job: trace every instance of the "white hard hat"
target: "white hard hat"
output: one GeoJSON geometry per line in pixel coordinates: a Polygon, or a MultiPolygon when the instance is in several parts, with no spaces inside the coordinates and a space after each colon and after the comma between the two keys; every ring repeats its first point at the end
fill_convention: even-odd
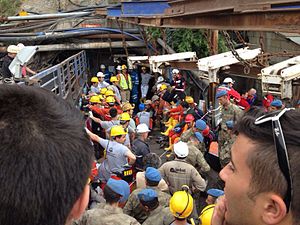
{"type": "Polygon", "coordinates": [[[143,124],[140,124],[137,126],[136,131],[137,133],[141,133],[150,132],[150,131],[148,127],[145,123],[141,123],[143,124]]]}
{"type": "Polygon", "coordinates": [[[117,70],[121,71],[122,69],[121,65],[118,65],[116,69],[117,70]]]}
{"type": "Polygon", "coordinates": [[[20,48],[18,46],[14,45],[9,45],[7,49],[8,54],[9,53],[13,53],[17,54],[20,50],[20,48]]]}
{"type": "Polygon", "coordinates": [[[174,74],[178,74],[179,72],[179,70],[177,69],[173,69],[172,72],[174,74]]]}
{"type": "Polygon", "coordinates": [[[224,79],[223,83],[234,83],[234,80],[232,78],[228,77],[224,79]]]}
{"type": "Polygon", "coordinates": [[[22,43],[18,43],[17,46],[18,48],[19,46],[20,50],[24,48],[26,46],[22,43]]]}
{"type": "Polygon", "coordinates": [[[159,76],[157,80],[157,83],[165,81],[163,80],[165,79],[161,76],[159,76]]]}
{"type": "Polygon", "coordinates": [[[98,72],[97,75],[97,77],[105,77],[105,76],[102,72],[98,72]]]}
{"type": "Polygon", "coordinates": [[[101,64],[100,68],[106,69],[104,68],[106,68],[104,64],[101,64]]]}
{"type": "Polygon", "coordinates": [[[174,144],[174,153],[179,157],[183,158],[187,157],[189,152],[187,143],[180,141],[179,142],[174,144]]]}

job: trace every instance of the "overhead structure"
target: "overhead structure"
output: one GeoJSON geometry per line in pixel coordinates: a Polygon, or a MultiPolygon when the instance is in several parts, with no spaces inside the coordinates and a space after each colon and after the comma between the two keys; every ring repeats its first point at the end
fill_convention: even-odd
{"type": "Polygon", "coordinates": [[[265,68],[261,70],[262,88],[263,93],[265,94],[269,93],[273,95],[277,96],[281,98],[292,98],[293,80],[297,80],[300,79],[300,56],[298,56],[284,61],[265,68]]]}
{"type": "Polygon", "coordinates": [[[165,54],[167,55],[149,56],[151,57],[145,56],[134,56],[128,57],[127,61],[128,61],[129,68],[132,68],[133,64],[137,62],[138,63],[144,62],[145,63],[149,63],[150,67],[150,70],[154,72],[162,72],[162,69],[160,69],[160,66],[165,63],[169,63],[167,62],[182,60],[195,61],[197,58],[196,52],[181,52],[183,53],[165,54]]]}
{"type": "MultiPolygon", "coordinates": [[[[233,54],[231,51],[215,55],[204,58],[199,59],[197,63],[198,67],[199,70],[207,73],[208,76],[206,77],[209,81],[211,83],[217,82],[217,72],[223,67],[232,65],[240,62],[233,54]]],[[[241,58],[245,60],[251,60],[258,56],[261,52],[261,49],[259,48],[251,50],[250,51],[248,47],[244,48],[238,49],[236,51],[241,58]]]]}
{"type": "MultiPolygon", "coordinates": [[[[144,26],[163,27],[199,29],[234,30],[263,31],[276,31],[294,33],[300,32],[300,4],[298,0],[225,0],[177,0],[168,2],[168,7],[164,1],[151,1],[153,4],[164,3],[164,12],[162,13],[156,10],[157,8],[153,7],[156,11],[150,12],[150,7],[145,15],[140,13],[130,14],[124,5],[129,3],[122,2],[118,9],[114,9],[114,13],[110,13],[108,8],[108,18],[115,19],[125,22],[144,26]]],[[[130,3],[132,8],[136,8],[147,7],[148,1],[134,1],[130,3]]],[[[131,11],[138,12],[136,9],[131,11]]]]}

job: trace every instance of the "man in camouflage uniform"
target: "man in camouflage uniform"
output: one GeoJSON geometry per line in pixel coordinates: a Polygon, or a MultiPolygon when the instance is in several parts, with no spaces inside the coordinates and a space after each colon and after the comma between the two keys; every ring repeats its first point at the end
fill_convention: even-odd
{"type": "Polygon", "coordinates": [[[193,135],[187,143],[189,151],[188,155],[186,159],[186,162],[190,164],[196,168],[200,173],[206,173],[210,171],[210,167],[204,157],[205,147],[203,141],[203,137],[199,132],[196,137],[194,136],[193,135]]]}
{"type": "Polygon", "coordinates": [[[140,224],[137,220],[130,216],[123,213],[121,206],[125,204],[125,203],[129,196],[130,190],[128,183],[123,180],[115,180],[110,178],[107,183],[104,189],[104,197],[107,203],[102,203],[98,204],[95,208],[86,211],[79,221],[73,221],[73,225],[125,225],[123,224],[130,225],[138,225],[140,224]]]}
{"type": "Polygon", "coordinates": [[[200,132],[204,130],[204,128],[205,130],[207,125],[206,122],[204,120],[198,119],[197,121],[196,119],[195,126],[189,129],[185,132],[181,134],[180,139],[180,140],[184,142],[188,142],[193,135],[194,137],[196,132],[200,132]]]}
{"type": "MultiPolygon", "coordinates": [[[[156,191],[161,208],[168,207],[170,198],[171,197],[170,195],[166,193],[161,191],[158,187],[159,181],[160,183],[161,177],[160,172],[156,169],[152,167],[148,167],[146,170],[145,175],[146,181],[146,185],[148,189],[152,189],[156,191]]],[[[136,219],[141,223],[142,223],[146,220],[149,215],[149,213],[141,208],[140,205],[140,201],[138,197],[138,193],[142,190],[144,190],[142,188],[138,188],[131,193],[127,202],[123,210],[124,213],[133,217],[136,219]]]]}
{"type": "Polygon", "coordinates": [[[140,202],[140,208],[141,208],[145,211],[146,211],[149,216],[148,217],[142,224],[143,225],[156,225],[171,224],[174,220],[169,208],[170,207],[165,207],[161,206],[159,200],[158,201],[158,196],[156,191],[152,189],[143,189],[137,195],[140,202]]]}
{"type": "Polygon", "coordinates": [[[230,132],[228,132],[228,127],[227,129],[226,122],[229,121],[233,121],[234,124],[242,115],[243,111],[236,105],[231,103],[226,90],[222,90],[217,92],[216,97],[221,105],[221,118],[222,120],[219,126],[220,126],[219,130],[218,139],[218,149],[219,159],[222,167],[224,167],[229,163],[230,159],[230,153],[231,147],[230,143],[232,144],[230,132]]]}

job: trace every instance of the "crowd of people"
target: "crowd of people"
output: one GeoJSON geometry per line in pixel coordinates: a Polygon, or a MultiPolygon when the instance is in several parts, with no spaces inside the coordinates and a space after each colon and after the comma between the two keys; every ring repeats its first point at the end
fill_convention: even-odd
{"type": "Polygon", "coordinates": [[[300,117],[299,110],[300,100],[294,108],[290,108],[281,100],[269,95],[265,96],[261,105],[257,104],[257,93],[253,88],[241,95],[235,90],[233,78],[226,78],[216,91],[216,99],[219,103],[221,122],[214,127],[210,123],[209,115],[199,109],[192,96],[185,95],[186,81],[178,69],[172,69],[172,79],[169,83],[164,77],[158,77],[153,88],[148,87],[151,76],[144,66],[141,70],[141,102],[136,106],[130,101],[133,84],[125,64],[116,68],[117,73],[107,76],[104,65],[91,80],[89,90],[83,97],[86,102],[81,112],[53,94],[38,88],[13,85],[3,85],[0,89],[0,104],[7,106],[0,109],[0,135],[2,139],[0,150],[1,191],[3,195],[0,199],[0,223],[9,225],[30,224],[85,225],[128,224],[161,225],[165,224],[178,225],[198,224],[207,225],[248,225],[252,224],[295,225],[300,223],[300,214],[298,203],[299,191],[296,187],[300,179],[299,175],[300,117]],[[155,139],[160,143],[166,140],[166,146],[162,145],[164,153],[160,156],[155,152],[149,141],[149,132],[160,137],[155,139]],[[212,161],[210,157],[217,149],[217,161],[212,161]],[[221,172],[219,177],[210,176],[212,171],[221,172]],[[151,99],[146,99],[153,90],[151,99]]]}

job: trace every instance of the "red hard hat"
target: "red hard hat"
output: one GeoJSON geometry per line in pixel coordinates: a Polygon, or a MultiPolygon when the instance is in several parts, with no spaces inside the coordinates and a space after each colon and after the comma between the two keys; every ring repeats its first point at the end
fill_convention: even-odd
{"type": "Polygon", "coordinates": [[[192,122],[195,120],[194,116],[191,114],[187,114],[185,118],[185,122],[187,123],[192,122]]]}
{"type": "Polygon", "coordinates": [[[205,126],[207,127],[202,131],[202,135],[205,136],[206,136],[210,133],[210,129],[209,126],[205,126]]]}

